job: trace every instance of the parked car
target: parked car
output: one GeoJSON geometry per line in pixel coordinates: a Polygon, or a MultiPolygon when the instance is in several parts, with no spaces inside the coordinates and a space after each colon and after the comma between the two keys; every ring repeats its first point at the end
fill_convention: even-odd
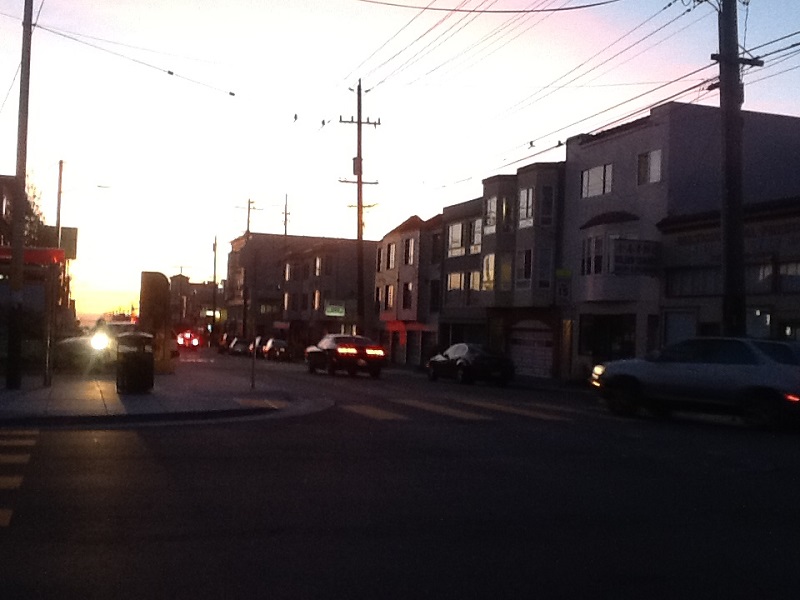
{"type": "Polygon", "coordinates": [[[246,340],[241,338],[236,337],[232,339],[232,340],[228,349],[228,354],[238,356],[249,356],[251,352],[251,343],[246,340]]]}
{"type": "Polygon", "coordinates": [[[479,344],[469,343],[458,343],[449,347],[443,352],[432,357],[427,363],[426,367],[429,380],[434,381],[441,377],[455,378],[459,383],[471,383],[477,380],[493,380],[505,385],[513,379],[515,372],[513,362],[507,357],[499,353],[494,352],[479,344]]]}
{"type": "Polygon", "coordinates": [[[291,357],[288,342],[284,340],[276,338],[269,338],[266,342],[262,344],[260,352],[261,356],[268,360],[285,361],[290,361],[291,357]]]}
{"type": "Polygon", "coordinates": [[[752,425],[771,425],[783,423],[800,413],[800,360],[790,343],[742,338],[710,337],[689,339],[669,346],[645,358],[611,361],[594,367],[590,381],[599,391],[611,412],[627,416],[635,414],[642,407],[663,416],[673,410],[692,410],[740,414],[752,425]]]}
{"type": "Polygon", "coordinates": [[[339,370],[345,370],[350,376],[354,376],[360,371],[368,372],[371,377],[380,378],[382,368],[386,365],[386,354],[382,347],[366,337],[357,335],[331,334],[325,336],[315,345],[310,346],[305,349],[304,356],[310,373],[314,373],[318,369],[324,369],[332,376],[339,370]]]}

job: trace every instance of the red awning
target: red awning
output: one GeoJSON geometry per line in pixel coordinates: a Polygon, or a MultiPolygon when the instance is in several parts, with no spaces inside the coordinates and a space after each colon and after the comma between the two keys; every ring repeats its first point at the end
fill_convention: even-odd
{"type": "MultiPolygon", "coordinates": [[[[60,248],[24,248],[23,259],[24,264],[33,265],[40,265],[63,264],[65,261],[65,250],[60,248]]],[[[10,261],[12,256],[12,249],[8,246],[0,246],[0,261],[10,261]]]]}

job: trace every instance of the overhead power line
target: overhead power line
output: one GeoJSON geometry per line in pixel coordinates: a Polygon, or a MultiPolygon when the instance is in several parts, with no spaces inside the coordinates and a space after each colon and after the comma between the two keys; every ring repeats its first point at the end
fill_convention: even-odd
{"type": "Polygon", "coordinates": [[[90,47],[143,66],[154,69],[166,74],[200,86],[232,96],[237,95],[233,92],[224,90],[215,86],[179,74],[173,71],[121,53],[86,41],[74,36],[41,25],[38,27],[50,33],[64,38],[90,47]]]}
{"type": "Polygon", "coordinates": [[[543,12],[560,12],[581,10],[603,6],[621,1],[622,0],[605,0],[598,2],[576,6],[547,9],[531,9],[515,10],[511,9],[507,10],[450,8],[434,7],[425,7],[387,2],[380,0],[357,0],[361,2],[398,8],[418,10],[458,13],[500,14],[519,14],[543,12]]]}

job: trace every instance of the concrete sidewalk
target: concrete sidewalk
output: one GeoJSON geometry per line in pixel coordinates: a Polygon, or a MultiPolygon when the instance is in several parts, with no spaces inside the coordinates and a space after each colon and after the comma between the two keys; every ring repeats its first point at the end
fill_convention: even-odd
{"type": "Polygon", "coordinates": [[[156,374],[153,390],[145,393],[117,393],[114,372],[88,374],[72,373],[55,373],[51,386],[45,386],[42,376],[25,376],[20,390],[0,389],[0,426],[39,425],[66,425],[109,426],[158,421],[192,420],[252,416],[289,416],[323,409],[327,407],[292,397],[281,391],[265,389],[251,390],[248,381],[221,376],[202,362],[185,362],[178,359],[174,373],[156,374]]]}

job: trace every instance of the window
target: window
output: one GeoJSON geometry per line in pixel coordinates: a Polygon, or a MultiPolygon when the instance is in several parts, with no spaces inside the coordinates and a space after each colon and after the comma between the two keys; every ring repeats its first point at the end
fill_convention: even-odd
{"type": "Polygon", "coordinates": [[[414,260],[415,242],[414,238],[409,238],[404,240],[404,265],[414,265],[414,260]]]}
{"type": "Polygon", "coordinates": [[[408,282],[403,284],[402,301],[402,309],[412,309],[413,287],[413,283],[408,282]]]}
{"type": "Polygon", "coordinates": [[[322,305],[322,301],[321,292],[320,290],[315,290],[314,292],[313,303],[313,308],[315,311],[319,311],[322,305]]]}
{"type": "Polygon", "coordinates": [[[382,248],[378,246],[377,250],[376,259],[376,272],[380,272],[382,267],[382,248]]]}
{"type": "Polygon", "coordinates": [[[745,281],[746,291],[748,294],[767,293],[772,292],[773,272],[772,264],[768,263],[757,265],[745,265],[745,281]]]}
{"type": "Polygon", "coordinates": [[[538,208],[539,214],[539,225],[544,226],[549,226],[553,224],[554,208],[554,188],[551,186],[543,186],[541,197],[538,208]]]}
{"type": "Polygon", "coordinates": [[[495,254],[488,254],[483,257],[482,284],[482,290],[494,290],[495,268],[495,254]]]}
{"type": "Polygon", "coordinates": [[[469,290],[474,291],[480,291],[481,287],[481,275],[480,271],[471,271],[468,276],[469,276],[469,280],[468,284],[469,286],[469,290]]]}
{"type": "Polygon", "coordinates": [[[283,306],[285,311],[288,311],[290,308],[290,295],[288,292],[284,293],[284,299],[283,306]]]}
{"type": "Polygon", "coordinates": [[[384,302],[384,309],[389,309],[393,308],[394,304],[394,285],[385,285],[384,302]]]}
{"type": "Polygon", "coordinates": [[[779,273],[779,287],[781,292],[800,292],[800,262],[788,262],[780,264],[778,269],[779,273]]]}
{"type": "Polygon", "coordinates": [[[387,269],[395,269],[396,251],[396,243],[392,243],[388,245],[387,250],[386,265],[387,269]]]}
{"type": "Polygon", "coordinates": [[[447,274],[447,291],[464,290],[464,278],[463,273],[459,272],[452,272],[447,274]]]}
{"type": "Polygon", "coordinates": [[[499,222],[502,228],[502,230],[506,232],[513,231],[514,227],[514,215],[513,210],[514,208],[513,203],[508,197],[503,197],[501,200],[500,207],[499,222]]]}
{"type": "Polygon", "coordinates": [[[516,274],[515,278],[516,282],[516,287],[522,289],[530,287],[530,282],[532,277],[533,263],[533,253],[532,249],[526,249],[524,250],[517,251],[516,274]]]}
{"type": "Polygon", "coordinates": [[[548,289],[552,287],[553,267],[553,252],[552,248],[542,247],[537,249],[537,285],[539,289],[548,289]]]}
{"type": "Polygon", "coordinates": [[[287,262],[285,265],[284,273],[284,277],[285,281],[291,281],[292,271],[291,264],[287,262]]]}
{"type": "Polygon", "coordinates": [[[581,175],[581,197],[586,198],[610,193],[612,184],[612,164],[606,164],[583,171],[581,175]]]}
{"type": "Polygon", "coordinates": [[[638,185],[644,185],[650,183],[655,183],[661,181],[661,150],[655,150],[638,155],[638,185]]]}
{"type": "Polygon", "coordinates": [[[375,309],[377,313],[381,310],[383,301],[383,289],[378,285],[375,289],[375,309]]]}
{"type": "Polygon", "coordinates": [[[314,273],[315,277],[318,277],[322,275],[322,257],[318,256],[315,259],[314,273]]]}
{"type": "Polygon", "coordinates": [[[519,228],[530,227],[533,225],[534,197],[534,188],[526,188],[519,191],[518,213],[519,215],[519,228]]]}
{"type": "Polygon", "coordinates": [[[448,257],[461,256],[465,253],[462,240],[462,229],[463,231],[462,223],[458,223],[454,224],[451,224],[448,229],[448,257]]]}
{"type": "Polygon", "coordinates": [[[603,270],[603,236],[590,237],[583,239],[582,248],[581,275],[601,274],[603,270]]]}
{"type": "Polygon", "coordinates": [[[470,242],[469,250],[471,254],[480,254],[482,238],[482,219],[478,218],[471,222],[470,227],[470,237],[469,244],[470,242]]]}
{"type": "Polygon", "coordinates": [[[485,217],[484,224],[485,222],[484,234],[491,234],[495,232],[497,220],[497,197],[491,197],[486,200],[485,207],[485,217]]]}

